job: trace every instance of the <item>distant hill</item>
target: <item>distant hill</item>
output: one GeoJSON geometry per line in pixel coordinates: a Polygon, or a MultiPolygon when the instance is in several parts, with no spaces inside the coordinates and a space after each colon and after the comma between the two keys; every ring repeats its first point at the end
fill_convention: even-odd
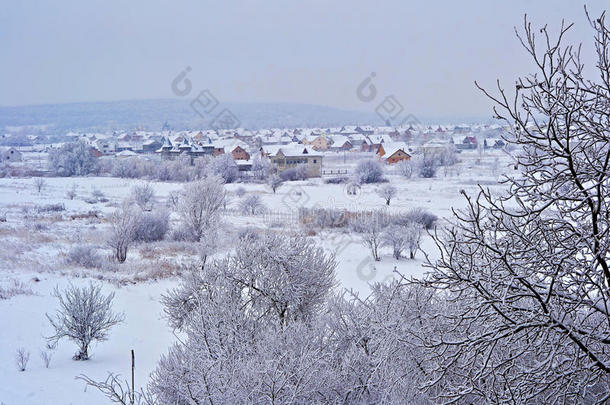
{"type": "Polygon", "coordinates": [[[71,130],[90,131],[127,130],[137,128],[160,131],[165,124],[174,130],[210,128],[210,124],[214,118],[222,109],[227,108],[238,118],[243,128],[254,129],[281,127],[324,127],[348,125],[384,125],[375,113],[351,111],[316,105],[281,103],[224,103],[215,108],[212,114],[202,119],[190,106],[190,100],[163,99],[126,101],[77,103],[10,107],[0,107],[0,128],[15,127],[35,127],[38,131],[61,134],[71,130]]]}
{"type": "MultiPolygon", "coordinates": [[[[173,130],[196,129],[208,129],[214,118],[222,109],[227,108],[238,118],[241,127],[249,129],[307,127],[339,127],[345,125],[386,125],[374,112],[361,112],[316,105],[289,103],[223,103],[214,109],[213,114],[202,119],[190,106],[190,100],[180,99],[153,99],[143,100],[57,104],[10,107],[0,107],[0,130],[53,135],[62,135],[70,131],[97,131],[128,130],[139,128],[150,130],[160,130],[166,125],[173,130]],[[14,131],[15,127],[19,128],[27,127],[26,131],[14,131]]],[[[465,117],[425,116],[417,115],[418,120],[423,124],[482,123],[491,121],[489,117],[465,117]]]]}

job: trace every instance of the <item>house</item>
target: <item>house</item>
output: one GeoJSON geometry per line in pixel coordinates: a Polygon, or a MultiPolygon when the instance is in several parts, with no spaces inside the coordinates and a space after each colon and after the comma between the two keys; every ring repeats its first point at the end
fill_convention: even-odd
{"type": "Polygon", "coordinates": [[[310,144],[313,149],[317,151],[323,151],[328,150],[329,146],[329,142],[326,136],[322,134],[313,139],[313,140],[310,144]]]}
{"type": "Polygon", "coordinates": [[[22,161],[22,154],[18,150],[13,147],[8,147],[10,148],[2,149],[0,151],[0,163],[3,163],[18,162],[22,161]]]}
{"type": "Polygon", "coordinates": [[[476,149],[478,145],[477,138],[473,136],[465,136],[460,144],[456,144],[457,149],[476,149]]]}
{"type": "Polygon", "coordinates": [[[321,177],[322,155],[311,149],[305,146],[297,144],[290,144],[288,145],[276,145],[276,147],[267,147],[267,150],[263,150],[264,155],[269,157],[275,172],[280,173],[288,169],[295,168],[301,165],[306,165],[308,169],[308,177],[321,177]]]}
{"type": "Polygon", "coordinates": [[[387,142],[379,145],[376,153],[379,158],[384,160],[388,164],[393,164],[405,160],[409,160],[411,157],[408,146],[402,142],[387,142]]]}
{"type": "Polygon", "coordinates": [[[353,146],[349,139],[345,136],[341,135],[333,135],[329,137],[329,139],[331,144],[330,146],[330,150],[337,151],[343,151],[350,150],[354,147],[353,146]]]}

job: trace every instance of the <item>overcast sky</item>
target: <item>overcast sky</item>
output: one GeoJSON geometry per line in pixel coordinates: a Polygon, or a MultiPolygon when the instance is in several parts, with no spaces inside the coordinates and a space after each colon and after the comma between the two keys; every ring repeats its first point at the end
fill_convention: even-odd
{"type": "MultiPolygon", "coordinates": [[[[242,1],[77,0],[41,1],[3,1],[0,14],[0,106],[83,101],[96,101],[175,97],[171,90],[171,82],[187,65],[192,69],[188,76],[195,90],[209,88],[221,102],[252,101],[297,102],[363,110],[374,108],[355,97],[358,84],[372,72],[377,73],[374,82],[380,96],[393,95],[411,112],[444,115],[489,115],[489,103],[473,86],[474,79],[491,87],[497,78],[508,84],[512,84],[517,75],[531,71],[531,65],[516,40],[512,27],[521,26],[524,12],[536,22],[558,27],[563,17],[577,24],[569,39],[579,42],[589,39],[591,32],[585,17],[582,4],[577,1],[406,1],[373,1],[349,0],[291,1],[284,0],[242,1]]],[[[590,10],[597,14],[608,1],[588,2],[590,10]]]]}

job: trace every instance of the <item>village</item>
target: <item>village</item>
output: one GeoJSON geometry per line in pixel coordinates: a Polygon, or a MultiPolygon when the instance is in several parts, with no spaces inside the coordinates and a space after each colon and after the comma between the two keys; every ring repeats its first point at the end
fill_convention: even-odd
{"type": "MultiPolygon", "coordinates": [[[[307,167],[307,177],[320,177],[327,174],[338,174],[336,162],[341,163],[373,155],[378,161],[388,165],[411,159],[414,155],[442,153],[447,150],[451,151],[501,149],[506,145],[501,136],[507,131],[499,125],[429,125],[413,124],[406,127],[345,126],[338,128],[309,128],[250,130],[240,128],[233,130],[153,131],[140,130],[106,133],[84,133],[70,132],[65,135],[66,142],[81,141],[89,145],[91,154],[97,158],[128,160],[132,159],[157,160],[171,160],[187,157],[192,165],[200,158],[210,158],[226,154],[231,156],[243,177],[247,177],[252,169],[253,160],[258,157],[269,159],[276,174],[301,166],[307,167]]],[[[46,143],[45,138],[40,136],[28,136],[16,146],[6,146],[0,149],[0,163],[7,165],[23,161],[22,153],[39,152],[49,152],[63,143],[46,143]]],[[[11,135],[6,133],[0,141],[2,145],[10,145],[11,135]]],[[[39,165],[39,171],[45,172],[47,168],[39,165]]],[[[340,165],[339,171],[345,167],[340,165]]]]}

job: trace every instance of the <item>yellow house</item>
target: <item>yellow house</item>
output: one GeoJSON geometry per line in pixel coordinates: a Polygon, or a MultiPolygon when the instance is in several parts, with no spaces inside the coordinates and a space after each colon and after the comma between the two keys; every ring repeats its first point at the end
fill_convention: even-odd
{"type": "Polygon", "coordinates": [[[314,152],[307,147],[300,145],[287,145],[286,147],[282,146],[275,151],[268,154],[268,156],[275,170],[279,173],[291,168],[295,168],[303,165],[307,166],[309,177],[321,177],[322,159],[322,155],[314,152]]]}
{"type": "Polygon", "coordinates": [[[317,151],[323,151],[328,150],[329,146],[329,142],[327,138],[326,139],[326,135],[322,134],[322,135],[317,136],[311,143],[312,148],[317,151]]]}

